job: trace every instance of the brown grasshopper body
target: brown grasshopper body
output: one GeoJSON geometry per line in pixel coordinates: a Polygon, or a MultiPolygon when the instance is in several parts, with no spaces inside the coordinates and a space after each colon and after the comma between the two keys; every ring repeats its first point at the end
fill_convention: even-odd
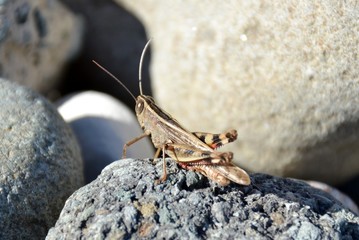
{"type": "MultiPolygon", "coordinates": [[[[123,158],[125,158],[127,147],[140,140],[145,137],[150,136],[154,145],[157,150],[154,158],[157,158],[162,150],[163,160],[163,174],[159,181],[165,181],[167,177],[166,169],[165,154],[166,154],[176,161],[182,168],[199,172],[221,185],[226,186],[232,181],[242,185],[250,185],[250,178],[246,172],[232,163],[233,154],[230,152],[219,152],[214,149],[237,139],[237,133],[234,129],[222,134],[211,134],[198,132],[192,133],[183,128],[178,122],[167,113],[158,107],[152,97],[143,95],[141,85],[141,75],[140,76],[140,94],[136,99],[136,105],[135,110],[140,125],[144,131],[142,135],[130,141],[124,145],[123,152],[123,158]]],[[[141,65],[145,51],[150,41],[149,40],[144,49],[141,58],[139,72],[141,73],[141,65]]],[[[95,62],[101,68],[117,80],[127,89],[121,82],[105,69],[95,62]]]]}

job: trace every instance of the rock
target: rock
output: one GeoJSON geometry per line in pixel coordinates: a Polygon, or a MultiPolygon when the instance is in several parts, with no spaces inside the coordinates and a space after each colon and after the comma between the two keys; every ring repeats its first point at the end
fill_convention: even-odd
{"type": "MultiPolygon", "coordinates": [[[[58,104],[58,110],[62,116],[71,126],[77,138],[82,150],[82,154],[85,165],[85,171],[86,183],[94,180],[101,172],[104,167],[121,157],[124,144],[136,137],[140,136],[143,132],[140,127],[134,114],[123,104],[114,98],[103,93],[92,91],[88,91],[68,96],[60,100],[58,104]]],[[[127,156],[140,158],[153,157],[154,153],[153,147],[149,139],[144,139],[127,148],[127,156]]]]}
{"type": "Polygon", "coordinates": [[[42,92],[48,94],[52,91],[66,62],[73,58],[76,53],[79,49],[82,32],[81,21],[65,8],[59,1],[55,0],[50,1],[44,0],[20,0],[6,1],[0,3],[1,10],[0,17],[1,21],[0,32],[0,76],[7,78],[42,92]]]}
{"type": "MultiPolygon", "coordinates": [[[[83,89],[93,89],[111,94],[132,108],[134,103],[128,94],[126,94],[123,88],[101,70],[93,64],[91,60],[94,60],[104,66],[113,74],[117,77],[130,89],[133,94],[138,94],[138,68],[141,52],[147,40],[144,28],[138,19],[112,1],[62,0],[69,8],[84,19],[85,27],[82,50],[72,65],[70,66],[66,83],[67,90],[74,91],[79,91],[83,89]],[[109,24],[109,22],[115,23],[117,24],[109,24]],[[76,78],[76,82],[71,80],[76,78]]],[[[147,94],[151,94],[151,90],[149,78],[148,63],[150,58],[146,57],[144,61],[144,67],[142,72],[143,80],[143,92],[147,94]]]]}
{"type": "Polygon", "coordinates": [[[358,207],[352,199],[337,189],[324,183],[315,181],[306,181],[309,185],[313,187],[321,190],[328,193],[343,204],[345,206],[354,212],[354,213],[359,214],[359,210],[358,207]]]}
{"type": "Polygon", "coordinates": [[[169,176],[164,183],[156,185],[154,181],[162,175],[162,161],[153,166],[148,159],[125,159],[113,163],[105,168],[97,179],[75,192],[67,201],[55,226],[49,232],[46,239],[143,239],[278,239],[354,239],[359,237],[359,217],[346,208],[328,194],[312,187],[302,181],[280,178],[262,174],[251,174],[252,184],[248,187],[232,184],[226,187],[221,187],[199,174],[178,168],[173,160],[167,161],[169,176]]]}
{"type": "Polygon", "coordinates": [[[131,11],[143,21],[149,36],[153,37],[152,78],[155,98],[161,106],[191,131],[222,132],[231,128],[238,129],[239,140],[229,147],[235,154],[237,163],[246,169],[255,172],[264,172],[282,176],[323,181],[332,184],[341,183],[358,174],[359,170],[359,91],[358,78],[359,74],[358,47],[358,27],[357,14],[352,14],[357,5],[352,1],[346,3],[326,1],[314,2],[307,0],[297,2],[279,1],[274,4],[266,1],[246,2],[233,2],[213,1],[209,4],[205,4],[201,1],[182,2],[117,0],[117,2],[131,11]]]}
{"type": "Polygon", "coordinates": [[[73,134],[56,110],[47,100],[30,90],[0,78],[0,191],[0,239],[43,239],[50,227],[54,225],[66,199],[77,189],[83,185],[82,162],[78,145],[73,134]]]}

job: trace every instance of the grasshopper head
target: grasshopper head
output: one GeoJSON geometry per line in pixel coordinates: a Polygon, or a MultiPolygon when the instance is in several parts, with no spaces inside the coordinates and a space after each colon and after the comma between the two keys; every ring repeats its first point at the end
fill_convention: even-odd
{"type": "Polygon", "coordinates": [[[154,105],[154,101],[152,97],[143,95],[139,95],[136,99],[136,104],[135,111],[139,122],[141,127],[144,128],[146,115],[146,109],[148,109],[153,103],[154,105]]]}
{"type": "Polygon", "coordinates": [[[136,104],[135,111],[140,125],[144,130],[152,128],[160,121],[165,121],[175,125],[181,128],[181,127],[175,119],[174,119],[167,113],[162,109],[157,106],[154,100],[151,96],[141,95],[139,95],[136,99],[136,104]]]}

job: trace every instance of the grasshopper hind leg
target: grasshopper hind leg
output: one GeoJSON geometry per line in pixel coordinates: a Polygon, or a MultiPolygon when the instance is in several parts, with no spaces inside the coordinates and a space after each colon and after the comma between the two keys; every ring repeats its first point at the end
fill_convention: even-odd
{"type": "Polygon", "coordinates": [[[213,149],[219,148],[220,147],[231,142],[235,141],[237,138],[237,131],[233,129],[223,133],[217,134],[208,133],[200,132],[193,132],[194,135],[200,140],[204,143],[206,144],[213,149]]]}

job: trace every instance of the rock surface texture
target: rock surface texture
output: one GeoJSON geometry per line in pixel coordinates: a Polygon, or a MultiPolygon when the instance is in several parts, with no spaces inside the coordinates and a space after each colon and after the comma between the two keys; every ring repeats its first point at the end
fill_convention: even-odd
{"type": "Polygon", "coordinates": [[[50,227],[54,225],[66,199],[77,189],[83,185],[82,161],[79,148],[72,132],[53,106],[43,98],[31,91],[8,81],[0,79],[0,203],[0,239],[43,239],[50,227]]]}
{"type": "Polygon", "coordinates": [[[58,1],[54,0],[50,1],[46,0],[6,0],[0,2],[0,72],[0,76],[20,83],[42,92],[46,92],[51,90],[55,84],[59,74],[62,71],[66,61],[70,60],[78,50],[81,37],[81,22],[58,1]]]}
{"type": "Polygon", "coordinates": [[[231,128],[238,129],[239,140],[229,148],[233,151],[239,164],[248,170],[298,178],[315,179],[333,184],[343,182],[359,173],[359,78],[358,44],[359,40],[358,8],[355,1],[337,2],[323,0],[314,2],[309,0],[295,1],[278,1],[274,3],[266,1],[246,2],[213,0],[208,5],[200,1],[162,1],[116,0],[131,11],[144,22],[149,36],[153,38],[152,76],[155,98],[162,107],[192,131],[221,132],[231,128]]]}
{"type": "Polygon", "coordinates": [[[174,161],[169,160],[167,165],[169,174],[167,181],[161,184],[156,185],[154,181],[162,175],[162,161],[153,166],[148,159],[141,160],[125,159],[113,163],[105,168],[100,176],[94,181],[75,192],[67,201],[55,226],[49,232],[46,239],[191,239],[359,239],[359,217],[348,210],[326,193],[311,187],[303,182],[289,179],[277,178],[262,174],[251,174],[252,184],[247,187],[232,184],[226,187],[220,187],[200,174],[178,168],[174,161]]]}

